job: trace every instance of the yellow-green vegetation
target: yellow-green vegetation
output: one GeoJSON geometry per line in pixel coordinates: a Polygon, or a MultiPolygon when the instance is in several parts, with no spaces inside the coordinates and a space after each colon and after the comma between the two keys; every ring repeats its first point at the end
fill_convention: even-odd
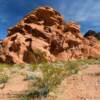
{"type": "Polygon", "coordinates": [[[25,93],[24,100],[26,97],[26,100],[31,100],[32,98],[36,98],[41,99],[43,97],[47,96],[49,92],[54,90],[62,81],[64,78],[68,76],[73,74],[77,74],[80,70],[84,68],[84,66],[88,67],[88,65],[96,64],[100,64],[100,57],[97,57],[93,59],[88,59],[75,61],[63,62],[46,63],[42,63],[33,65],[33,70],[36,70],[38,68],[42,70],[43,74],[43,79],[39,78],[36,79],[35,84],[33,81],[33,86],[31,88],[27,93],[26,95],[25,93]]]}
{"type": "Polygon", "coordinates": [[[4,74],[1,74],[0,77],[0,84],[6,83],[8,80],[8,76],[4,74]]]}
{"type": "MultiPolygon", "coordinates": [[[[100,64],[100,57],[96,57],[93,59],[89,59],[73,61],[61,61],[49,63],[47,62],[38,63],[25,65],[19,65],[15,64],[15,65],[6,65],[0,64],[0,69],[2,69],[8,66],[10,66],[11,69],[11,66],[13,67],[12,68],[15,67],[22,67],[27,66],[31,68],[31,70],[28,70],[28,75],[27,73],[26,77],[27,75],[26,80],[31,82],[32,83],[29,87],[29,89],[25,94],[21,96],[21,100],[33,100],[34,97],[36,100],[40,100],[43,97],[47,96],[49,92],[53,91],[62,81],[65,77],[70,76],[68,75],[76,74],[82,69],[89,66],[90,65],[96,64],[100,64]],[[35,74],[37,70],[41,72],[43,76],[36,77],[38,76],[36,75],[35,74]]],[[[1,76],[3,77],[0,79],[1,82],[7,82],[7,80],[8,78],[4,76],[5,77],[1,76]]],[[[99,76],[100,74],[98,73],[95,75],[99,76]]]]}
{"type": "Polygon", "coordinates": [[[77,63],[85,65],[87,64],[90,65],[96,64],[100,64],[100,57],[98,56],[92,59],[90,59],[78,60],[77,63]]]}
{"type": "Polygon", "coordinates": [[[35,63],[40,62],[46,61],[45,57],[46,55],[46,53],[42,51],[41,51],[38,49],[37,49],[33,51],[32,52],[35,57],[35,63]]]}
{"type": "Polygon", "coordinates": [[[33,65],[33,69],[36,70],[38,68],[42,70],[43,75],[43,79],[39,78],[36,79],[35,84],[33,81],[33,87],[32,85],[30,91],[28,91],[24,98],[24,99],[27,98],[26,100],[31,100],[33,98],[39,98],[47,96],[47,94],[51,91],[56,87],[57,87],[57,85],[61,83],[61,82],[65,77],[66,76],[72,74],[77,73],[79,69],[79,67],[73,63],[73,65],[70,61],[68,64],[68,68],[67,65],[67,63],[63,62],[57,62],[53,63],[50,63],[52,64],[46,63],[44,63],[33,65]]]}
{"type": "Polygon", "coordinates": [[[7,67],[11,67],[7,64],[0,64],[0,72],[3,68],[7,67]]]}

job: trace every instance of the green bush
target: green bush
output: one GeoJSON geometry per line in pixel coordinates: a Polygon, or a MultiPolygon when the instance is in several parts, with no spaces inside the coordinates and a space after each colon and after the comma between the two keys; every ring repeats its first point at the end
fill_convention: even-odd
{"type": "Polygon", "coordinates": [[[7,83],[8,79],[8,76],[4,74],[1,74],[0,77],[0,84],[5,83],[7,83]]]}

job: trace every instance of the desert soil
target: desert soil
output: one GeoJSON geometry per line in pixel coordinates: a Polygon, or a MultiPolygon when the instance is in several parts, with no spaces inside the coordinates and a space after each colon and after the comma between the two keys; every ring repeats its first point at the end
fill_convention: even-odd
{"type": "Polygon", "coordinates": [[[69,76],[71,77],[66,78],[58,88],[55,93],[51,93],[51,97],[50,97],[47,99],[54,100],[100,100],[100,65],[93,65],[85,69],[80,72],[78,73],[80,74],[69,76]]]}
{"type": "Polygon", "coordinates": [[[24,78],[20,75],[14,75],[5,85],[4,87],[0,89],[0,100],[18,100],[18,97],[17,96],[21,94],[24,94],[22,93],[28,89],[28,81],[23,81],[24,78]]]}
{"type": "MultiPolygon", "coordinates": [[[[51,92],[47,98],[44,99],[49,100],[100,100],[100,65],[93,65],[79,72],[78,74],[67,77],[63,81],[54,92],[51,92]]],[[[0,100],[18,100],[20,99],[16,99],[15,94],[19,94],[28,89],[28,82],[26,81],[24,81],[24,77],[22,75],[18,75],[16,74],[12,76],[8,81],[3,88],[0,88],[0,100]]]]}

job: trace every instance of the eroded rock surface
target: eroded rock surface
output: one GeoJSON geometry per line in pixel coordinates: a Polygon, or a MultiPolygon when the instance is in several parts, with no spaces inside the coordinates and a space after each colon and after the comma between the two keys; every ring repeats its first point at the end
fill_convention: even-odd
{"type": "Polygon", "coordinates": [[[65,23],[64,20],[63,16],[61,16],[61,14],[52,8],[50,7],[40,7],[31,12],[22,19],[18,24],[13,27],[8,29],[8,35],[4,40],[0,41],[0,62],[3,63],[29,63],[40,62],[45,60],[51,62],[51,61],[62,60],[73,60],[78,59],[91,58],[97,56],[95,55],[100,55],[100,45],[98,45],[98,49],[96,46],[97,40],[91,39],[91,40],[84,38],[80,31],[80,26],[74,22],[69,22],[65,23]]]}

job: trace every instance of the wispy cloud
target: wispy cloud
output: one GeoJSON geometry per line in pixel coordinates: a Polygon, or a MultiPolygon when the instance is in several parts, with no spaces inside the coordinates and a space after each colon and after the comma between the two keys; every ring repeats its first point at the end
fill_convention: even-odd
{"type": "Polygon", "coordinates": [[[74,0],[69,0],[71,1],[67,0],[68,1],[70,2],[66,2],[68,3],[66,5],[65,0],[62,0],[64,1],[60,4],[61,8],[62,9],[60,9],[63,14],[64,15],[66,20],[68,21],[69,20],[73,20],[81,24],[82,28],[82,31],[86,31],[85,32],[89,29],[91,28],[97,30],[99,30],[100,32],[100,1],[98,0],[76,0],[78,1],[74,0]]]}
{"type": "Polygon", "coordinates": [[[25,16],[25,14],[38,6],[45,5],[49,5],[55,8],[64,16],[66,21],[72,20],[76,21],[81,24],[82,30],[84,32],[85,32],[90,28],[92,28],[96,30],[100,31],[100,0],[0,0],[0,37],[4,31],[5,35],[6,34],[5,30],[10,26],[16,24],[19,20],[25,16]]]}

